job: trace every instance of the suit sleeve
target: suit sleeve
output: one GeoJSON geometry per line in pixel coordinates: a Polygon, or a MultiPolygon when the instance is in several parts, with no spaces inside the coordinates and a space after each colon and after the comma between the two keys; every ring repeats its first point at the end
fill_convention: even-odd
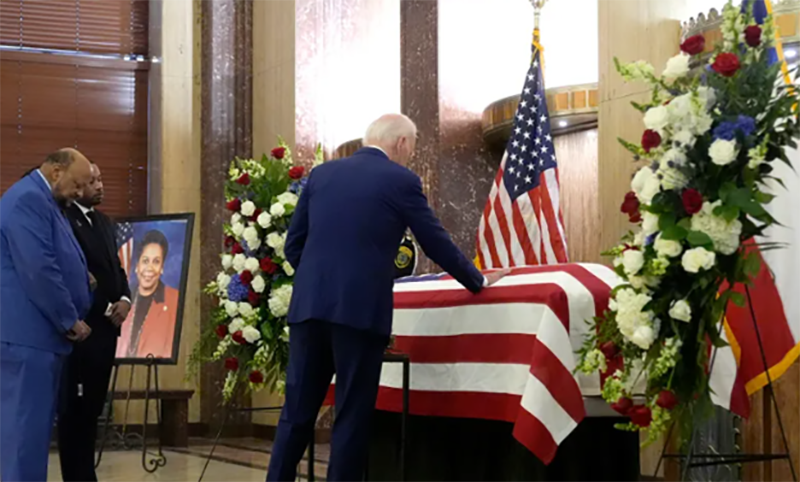
{"type": "Polygon", "coordinates": [[[466,257],[453,242],[430,207],[426,197],[423,192],[420,179],[415,176],[404,189],[400,197],[401,214],[405,222],[411,229],[425,254],[450,274],[467,289],[474,293],[480,292],[483,287],[484,277],[466,257]]]}
{"type": "Polygon", "coordinates": [[[300,198],[293,214],[286,241],[284,248],[286,259],[294,269],[298,268],[301,261],[302,254],[306,241],[309,229],[308,208],[309,199],[311,195],[313,170],[305,187],[301,193],[300,198]]]}
{"type": "Polygon", "coordinates": [[[8,228],[5,233],[11,255],[23,289],[31,301],[60,332],[65,333],[78,321],[78,314],[57,262],[53,239],[53,223],[48,215],[52,209],[41,196],[27,195],[19,199],[13,211],[6,221],[8,228]]]}

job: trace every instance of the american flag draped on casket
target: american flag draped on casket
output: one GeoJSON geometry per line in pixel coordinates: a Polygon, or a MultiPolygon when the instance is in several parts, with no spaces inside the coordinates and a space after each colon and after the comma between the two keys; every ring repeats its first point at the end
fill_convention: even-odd
{"type": "MultiPolygon", "coordinates": [[[[448,276],[438,275],[404,278],[396,282],[394,321],[395,350],[410,355],[410,414],[417,415],[489,419],[512,422],[514,437],[547,464],[552,460],[558,446],[585,416],[583,395],[599,395],[599,377],[573,376],[576,349],[580,347],[588,326],[585,322],[607,309],[610,290],[621,282],[609,267],[592,264],[566,264],[562,265],[518,268],[496,285],[474,296],[448,276]]],[[[400,412],[402,408],[402,365],[393,363],[383,365],[377,409],[400,412]]]]}

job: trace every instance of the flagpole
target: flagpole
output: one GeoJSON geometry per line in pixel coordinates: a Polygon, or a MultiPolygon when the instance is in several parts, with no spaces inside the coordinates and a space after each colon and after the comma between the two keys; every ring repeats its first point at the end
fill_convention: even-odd
{"type": "Polygon", "coordinates": [[[540,40],[540,21],[541,11],[547,1],[548,0],[530,0],[530,1],[534,8],[534,43],[539,44],[540,40]]]}

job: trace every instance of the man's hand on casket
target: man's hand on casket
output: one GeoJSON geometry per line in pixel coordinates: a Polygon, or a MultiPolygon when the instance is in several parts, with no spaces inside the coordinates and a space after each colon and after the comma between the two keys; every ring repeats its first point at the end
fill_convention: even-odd
{"type": "Polygon", "coordinates": [[[484,287],[488,287],[494,285],[506,276],[511,272],[511,268],[506,268],[494,271],[485,275],[486,282],[484,287]]]}

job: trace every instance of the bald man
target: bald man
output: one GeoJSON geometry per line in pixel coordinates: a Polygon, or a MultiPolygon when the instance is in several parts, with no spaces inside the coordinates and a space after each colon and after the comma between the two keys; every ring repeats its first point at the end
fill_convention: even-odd
{"type": "Polygon", "coordinates": [[[315,420],[332,378],[336,373],[335,416],[327,481],[362,481],[369,431],[369,423],[376,401],[383,354],[391,332],[393,307],[393,284],[398,243],[409,227],[427,255],[471,292],[477,293],[507,273],[497,272],[484,277],[454,244],[427,203],[419,177],[405,167],[415,151],[416,127],[406,116],[385,115],[370,125],[365,136],[365,147],[349,158],[323,164],[312,171],[294,213],[285,246],[286,258],[296,270],[293,295],[288,317],[290,326],[290,349],[285,399],[267,476],[268,481],[294,481],[298,464],[313,432],[315,420]]]}
{"type": "Polygon", "coordinates": [[[13,185],[0,199],[0,480],[5,481],[43,481],[47,479],[48,453],[63,362],[75,342],[82,342],[92,331],[82,320],[91,306],[90,278],[81,249],[62,210],[82,195],[82,190],[91,180],[91,165],[84,155],[73,149],[62,149],[48,156],[40,167],[13,185]]]}

